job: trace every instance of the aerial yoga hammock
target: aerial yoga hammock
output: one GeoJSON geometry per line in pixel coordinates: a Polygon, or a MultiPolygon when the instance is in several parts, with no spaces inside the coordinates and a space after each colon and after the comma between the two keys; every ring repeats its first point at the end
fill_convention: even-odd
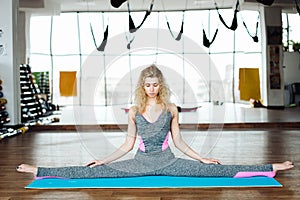
{"type": "MultiPolygon", "coordinates": [[[[149,15],[151,14],[153,8],[154,2],[154,0],[152,0],[151,3],[149,10],[147,10],[145,15],[142,21],[139,26],[136,27],[131,16],[130,9],[129,0],[127,3],[129,18],[129,32],[132,33],[136,32],[144,23],[149,15]]],[[[127,49],[130,49],[131,48],[131,44],[134,40],[134,36],[131,40],[126,34],[126,39],[128,43],[127,44],[127,49]]]]}
{"type": "Polygon", "coordinates": [[[218,28],[217,28],[211,41],[208,40],[210,39],[208,39],[205,31],[203,27],[203,45],[208,48],[209,48],[214,41],[216,37],[218,32],[218,28]]]}
{"type": "Polygon", "coordinates": [[[119,8],[123,3],[127,1],[128,0],[110,0],[111,5],[116,8],[119,8]]]}
{"type": "MultiPolygon", "coordinates": [[[[176,41],[180,41],[183,33],[184,25],[185,11],[183,10],[181,25],[180,31],[179,32],[177,36],[175,37],[172,30],[171,29],[169,21],[166,15],[165,15],[167,26],[171,35],[176,41]]],[[[160,2],[162,2],[163,10],[166,11],[165,6],[163,1],[160,2]]],[[[186,0],[185,5],[185,9],[186,11],[187,4],[187,0],[186,0]]]]}
{"type": "Polygon", "coordinates": [[[169,23],[167,19],[167,18],[166,16],[167,24],[168,28],[173,38],[175,38],[175,40],[179,41],[181,38],[183,33],[184,21],[184,10],[183,13],[181,25],[180,31],[177,36],[176,39],[172,31],[169,23]]]}
{"type": "Polygon", "coordinates": [[[107,25],[103,35],[104,35],[103,38],[103,39],[100,45],[97,47],[97,45],[93,30],[91,23],[90,24],[90,30],[93,38],[94,44],[97,50],[100,51],[104,51],[105,47],[107,43],[108,33],[108,23],[107,25]]]}
{"type": "Polygon", "coordinates": [[[249,34],[250,37],[252,37],[253,41],[257,43],[258,41],[258,35],[257,37],[258,33],[259,17],[259,14],[257,19],[256,26],[256,31],[254,36],[252,36],[244,20],[243,19],[243,24],[246,29],[248,34],[249,34]]]}
{"type": "Polygon", "coordinates": [[[224,25],[227,28],[234,31],[236,30],[238,26],[237,19],[237,14],[239,10],[239,0],[237,0],[235,8],[233,20],[231,26],[228,26],[225,22],[219,11],[216,1],[215,3],[216,9],[218,13],[220,20],[224,25]]]}
{"type": "Polygon", "coordinates": [[[296,8],[300,16],[300,8],[298,4],[298,0],[294,0],[296,5],[296,8]]]}
{"type": "Polygon", "coordinates": [[[147,10],[145,15],[142,21],[139,26],[136,27],[132,19],[130,12],[129,1],[127,3],[128,7],[129,19],[129,29],[130,33],[136,32],[143,24],[147,18],[151,13],[153,8],[154,2],[154,0],[152,0],[151,3],[149,10],[147,10]]]}
{"type": "MultiPolygon", "coordinates": [[[[203,45],[208,48],[209,48],[216,38],[218,32],[218,28],[217,28],[211,41],[209,41],[209,40],[206,33],[204,29],[204,25],[202,23],[203,31],[203,45]]],[[[210,9],[209,12],[210,14],[210,9]]]]}

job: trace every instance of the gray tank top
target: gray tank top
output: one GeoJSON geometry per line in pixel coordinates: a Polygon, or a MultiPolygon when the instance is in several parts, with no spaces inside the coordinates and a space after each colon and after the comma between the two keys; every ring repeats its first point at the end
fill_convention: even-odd
{"type": "Polygon", "coordinates": [[[135,119],[137,129],[137,133],[140,138],[140,143],[139,150],[140,150],[146,153],[154,152],[163,151],[167,148],[168,148],[168,140],[172,116],[171,112],[167,111],[164,110],[160,115],[156,121],[152,123],[148,121],[147,120],[142,114],[136,114],[135,119]]]}

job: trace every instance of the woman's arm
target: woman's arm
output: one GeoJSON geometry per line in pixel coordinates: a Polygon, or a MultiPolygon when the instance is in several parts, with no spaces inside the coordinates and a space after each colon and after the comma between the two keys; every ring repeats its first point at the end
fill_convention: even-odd
{"type": "Polygon", "coordinates": [[[196,160],[198,160],[204,163],[207,163],[220,164],[219,160],[207,158],[203,158],[188,145],[186,143],[182,138],[180,131],[179,124],[178,112],[177,107],[175,104],[173,104],[169,106],[170,112],[171,110],[172,116],[171,127],[172,139],[174,143],[175,147],[188,156],[196,160]]]}
{"type": "Polygon", "coordinates": [[[95,160],[87,164],[87,166],[93,167],[99,165],[106,164],[116,160],[122,157],[127,154],[127,153],[133,149],[136,139],[136,133],[135,116],[135,112],[133,108],[131,108],[128,113],[128,126],[127,135],[124,143],[115,151],[107,157],[101,160],[95,160]]]}

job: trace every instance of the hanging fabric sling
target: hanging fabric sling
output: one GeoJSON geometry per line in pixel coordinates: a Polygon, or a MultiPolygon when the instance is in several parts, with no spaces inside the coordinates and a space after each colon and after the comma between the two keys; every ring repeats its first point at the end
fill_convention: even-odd
{"type": "Polygon", "coordinates": [[[183,14],[182,19],[180,32],[178,34],[176,38],[175,37],[172,31],[168,20],[166,16],[165,16],[167,24],[167,26],[171,35],[175,40],[179,41],[181,38],[183,33],[184,21],[184,16],[185,12],[183,10],[183,14]]]}
{"type": "Polygon", "coordinates": [[[131,43],[134,41],[135,37],[134,37],[130,40],[126,33],[125,34],[127,42],[127,49],[129,49],[130,51],[131,47],[131,43]]]}
{"type": "Polygon", "coordinates": [[[90,28],[94,43],[95,46],[98,51],[104,51],[105,47],[107,43],[108,31],[108,24],[104,33],[104,36],[102,42],[98,48],[97,46],[93,30],[91,23],[90,24],[90,28]]]}
{"type": "Polygon", "coordinates": [[[108,26],[107,24],[106,29],[103,35],[104,35],[103,38],[103,39],[99,47],[97,47],[97,45],[93,30],[92,25],[90,22],[90,30],[93,38],[94,44],[97,50],[100,51],[104,51],[105,47],[107,43],[108,33],[108,26]]]}
{"type": "Polygon", "coordinates": [[[104,51],[105,47],[107,43],[108,33],[108,26],[107,24],[106,29],[104,33],[104,37],[102,42],[98,48],[96,49],[99,51],[104,51]]]}
{"type": "Polygon", "coordinates": [[[203,45],[208,48],[209,48],[214,41],[218,32],[218,27],[216,30],[213,37],[212,41],[209,41],[209,40],[206,35],[204,28],[203,29],[203,45]]]}
{"type": "Polygon", "coordinates": [[[257,43],[258,41],[258,35],[257,37],[258,32],[259,18],[259,14],[258,17],[256,24],[256,31],[255,36],[252,36],[244,20],[243,19],[243,24],[246,29],[248,34],[249,34],[250,37],[252,37],[253,41],[257,43]]]}
{"type": "Polygon", "coordinates": [[[180,31],[178,35],[175,39],[175,40],[179,41],[180,40],[183,33],[184,19],[184,12],[183,10],[183,15],[182,20],[181,27],[180,31]]]}
{"type": "Polygon", "coordinates": [[[137,31],[143,24],[147,18],[151,13],[153,8],[154,2],[154,0],[152,0],[151,3],[149,10],[147,10],[145,15],[140,25],[136,27],[132,19],[130,12],[129,1],[127,1],[128,8],[129,18],[129,32],[132,33],[137,31]]]}
{"type": "Polygon", "coordinates": [[[119,8],[123,3],[127,1],[128,0],[110,0],[111,5],[115,8],[119,8]]]}
{"type": "Polygon", "coordinates": [[[298,0],[294,0],[296,5],[296,9],[297,9],[299,16],[300,14],[300,8],[298,4],[298,0]]]}
{"type": "MultiPolygon", "coordinates": [[[[185,9],[186,11],[188,1],[186,0],[185,3],[185,7],[183,11],[181,26],[180,31],[176,37],[174,35],[171,29],[167,16],[165,14],[165,18],[166,20],[167,26],[172,37],[177,41],[181,40],[181,39],[183,32],[184,25],[185,9]]],[[[164,1],[161,1],[164,12],[166,12],[165,5],[164,6],[164,1]]]]}
{"type": "Polygon", "coordinates": [[[234,31],[236,30],[238,26],[237,21],[237,13],[239,10],[239,0],[237,0],[235,9],[234,14],[233,20],[231,26],[229,27],[224,20],[220,13],[216,2],[215,1],[215,6],[219,16],[220,20],[225,26],[227,28],[234,31]]]}
{"type": "MultiPolygon", "coordinates": [[[[203,45],[208,48],[209,48],[216,38],[218,31],[219,23],[218,26],[211,41],[209,41],[209,40],[204,29],[204,26],[202,22],[203,38],[203,45]]],[[[209,20],[210,18],[210,9],[209,11],[209,20]]]]}

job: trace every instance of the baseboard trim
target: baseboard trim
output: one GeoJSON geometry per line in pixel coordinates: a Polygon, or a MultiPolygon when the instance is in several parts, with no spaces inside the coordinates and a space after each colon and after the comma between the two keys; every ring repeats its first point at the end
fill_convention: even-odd
{"type": "MultiPolygon", "coordinates": [[[[180,130],[189,130],[193,131],[202,130],[223,130],[246,129],[254,129],[258,130],[271,129],[296,129],[296,130],[300,129],[300,122],[254,122],[250,123],[227,123],[221,124],[223,123],[213,124],[206,123],[200,124],[180,124],[180,130]]],[[[36,131],[62,131],[60,130],[67,131],[108,131],[106,132],[113,131],[127,131],[127,124],[102,124],[80,125],[64,125],[52,124],[54,125],[49,125],[33,126],[29,128],[29,130],[36,131]]]]}

